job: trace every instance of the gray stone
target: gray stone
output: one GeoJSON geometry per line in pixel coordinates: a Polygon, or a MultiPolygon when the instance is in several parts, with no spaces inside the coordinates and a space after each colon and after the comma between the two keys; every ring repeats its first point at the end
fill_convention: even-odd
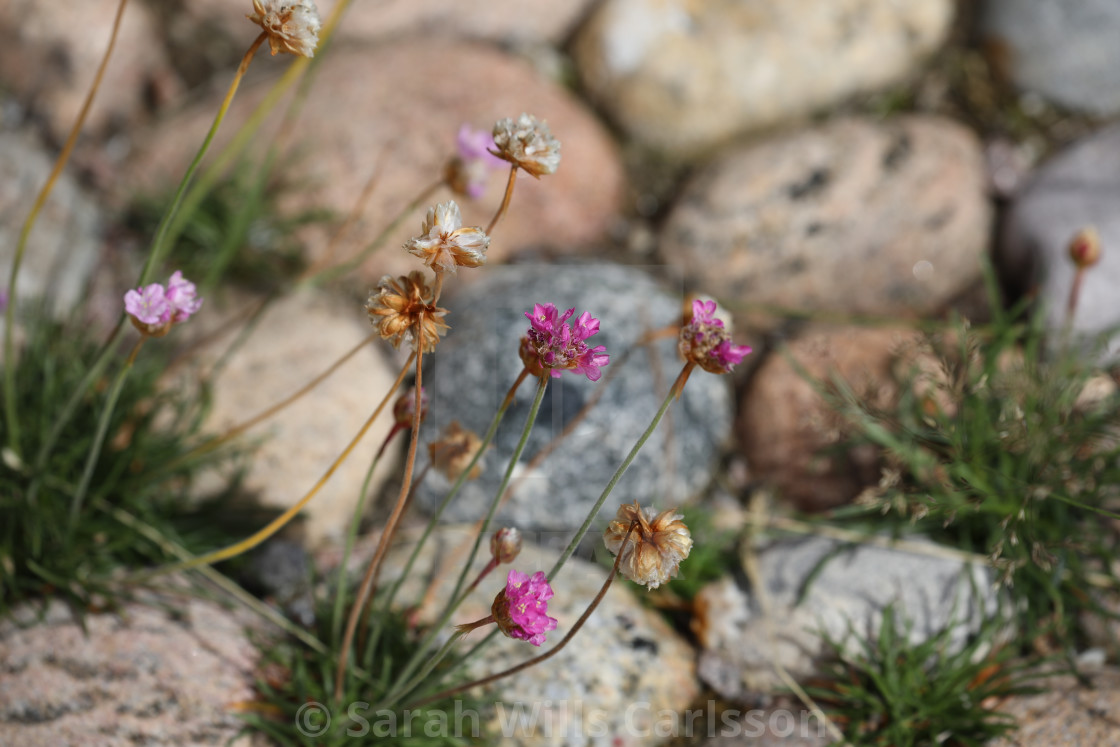
{"type": "MultiPolygon", "coordinates": [[[[976,137],[960,126],[941,118],[909,116],[883,122],[847,118],[729,151],[700,172],[685,188],[662,232],[662,255],[697,289],[715,295],[740,312],[746,304],[809,311],[902,317],[933,313],[979,278],[981,257],[988,243],[992,210],[986,197],[984,160],[976,137]]],[[[737,314],[737,318],[764,326],[773,322],[766,314],[737,314]]]]}
{"type": "MultiPolygon", "coordinates": [[[[29,607],[21,610],[0,625],[0,744],[28,746],[75,747],[93,744],[114,747],[142,744],[229,744],[244,726],[231,707],[235,702],[253,699],[253,669],[257,655],[238,620],[215,603],[198,599],[162,599],[173,604],[179,613],[135,603],[125,604],[118,613],[86,613],[84,629],[68,615],[64,603],[52,602],[43,621],[36,623],[29,607]]],[[[234,742],[246,747],[248,739],[234,742]]]]}
{"type": "Polygon", "coordinates": [[[1120,111],[1120,76],[1115,75],[1120,63],[1120,50],[1115,42],[1120,34],[1120,5],[1112,0],[989,0],[982,4],[981,34],[1000,71],[1022,89],[1037,93],[1062,106],[1097,114],[1114,114],[1120,111]]]}
{"type": "Polygon", "coordinates": [[[796,680],[814,674],[818,658],[827,653],[823,635],[842,642],[845,655],[860,651],[858,637],[877,636],[884,609],[892,604],[899,620],[911,621],[910,639],[915,645],[951,626],[950,645],[958,647],[998,610],[998,597],[992,586],[993,576],[985,566],[967,563],[929,541],[911,538],[907,546],[881,547],[869,544],[845,547],[836,540],[815,536],[792,540],[778,540],[758,550],[758,574],[765,589],[763,594],[742,589],[729,577],[704,588],[697,597],[694,628],[703,649],[699,666],[702,678],[726,698],[737,699],[754,690],[772,690],[781,684],[773,664],[781,664],[796,680]]]}
{"type": "MultiPolygon", "coordinates": [[[[438,347],[425,380],[431,395],[430,413],[420,438],[429,443],[454,419],[482,436],[522,365],[516,350],[529,325],[523,314],[537,303],[553,302],[561,311],[574,306],[577,315],[586,310],[601,321],[601,331],[589,341],[605,345],[612,359],[599,383],[568,373],[549,383],[536,424],[513,478],[518,487],[497,515],[522,529],[546,529],[559,533],[564,540],[580,525],[612,475],[652,419],[681,367],[674,334],[647,349],[634,347],[642,335],[679,322],[682,303],[639,269],[605,265],[525,265],[486,269],[480,280],[448,298],[450,333],[438,347]],[[539,466],[531,465],[532,458],[562,432],[591,397],[602,391],[602,399],[539,466]],[[607,380],[617,367],[617,378],[607,380]]],[[[661,425],[640,452],[602,509],[601,516],[613,516],[619,504],[638,499],[641,504],[671,507],[683,504],[708,481],[716,455],[729,435],[732,405],[725,380],[697,370],[661,425]]],[[[524,425],[536,386],[531,378],[520,389],[499,430],[481,478],[466,485],[446,514],[457,522],[483,517],[524,425]]],[[[449,482],[433,470],[417,494],[421,504],[430,510],[445,496],[449,482]]]]}
{"type": "MultiPolygon", "coordinates": [[[[659,733],[658,727],[690,705],[698,695],[694,650],[655,611],[638,600],[647,591],[618,576],[595,612],[566,647],[552,658],[488,687],[487,697],[496,703],[490,716],[492,733],[502,736],[502,745],[652,745],[671,735],[659,733]]],[[[547,613],[559,622],[539,650],[528,643],[499,635],[468,665],[471,676],[479,678],[507,669],[552,648],[565,636],[602,587],[610,570],[605,566],[572,557],[552,582],[555,595],[549,602],[547,613]]],[[[419,602],[418,619],[431,624],[442,611],[474,540],[473,527],[441,527],[429,540],[395,602],[404,607],[419,602]]],[[[534,535],[529,532],[521,553],[511,566],[501,565],[484,579],[453,616],[450,624],[468,623],[488,616],[496,593],[503,589],[510,567],[529,574],[550,569],[559,552],[533,543],[534,535]]],[[[381,587],[398,577],[415,540],[406,537],[387,555],[381,587]]],[[[371,555],[375,543],[360,543],[348,568],[360,574],[371,555]]],[[[489,559],[486,542],[466,578],[471,582],[489,559]]],[[[487,626],[469,634],[459,645],[465,647],[478,643],[494,628],[487,626]]],[[[598,552],[607,553],[600,542],[598,552]]]]}
{"type": "MultiPolygon", "coordinates": [[[[1005,218],[999,258],[1000,269],[1019,285],[1037,288],[1039,301],[1045,305],[1047,325],[1054,331],[1061,330],[1066,320],[1066,307],[1076,268],[1068,256],[1068,241],[1085,226],[1095,226],[1100,236],[1102,250],[1100,262],[1084,274],[1071,330],[1087,345],[1120,323],[1120,214],[1115,208],[1120,197],[1120,126],[1111,126],[1077,143],[1059,154],[1043,166],[1014,202],[1005,218]]],[[[1120,351],[1120,335],[1112,334],[1101,357],[1114,361],[1120,351]]]]}
{"type": "Polygon", "coordinates": [[[584,83],[593,98],[634,138],[656,148],[685,155],[704,150],[744,131],[765,127],[803,116],[858,92],[873,90],[900,81],[945,38],[954,10],[948,0],[833,0],[827,4],[812,0],[717,0],[706,2],[647,0],[609,0],[600,5],[575,40],[574,55],[584,83]]]}
{"type": "MultiPolygon", "coordinates": [[[[46,294],[51,298],[50,308],[58,315],[69,314],[82,294],[98,260],[100,246],[102,217],[97,205],[63,172],[41,212],[30,236],[22,262],[17,288],[18,298],[24,301],[46,294]]],[[[53,158],[30,133],[1,132],[0,137],[0,276],[5,292],[20,233],[34,201],[46,181],[54,163],[53,158]]]]}

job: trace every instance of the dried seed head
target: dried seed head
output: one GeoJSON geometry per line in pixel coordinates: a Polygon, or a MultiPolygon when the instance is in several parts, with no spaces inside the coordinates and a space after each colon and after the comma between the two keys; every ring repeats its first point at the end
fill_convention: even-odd
{"type": "Polygon", "coordinates": [[[267,36],[272,56],[282,52],[310,58],[314,56],[321,24],[317,8],[312,0],[252,0],[254,13],[247,15],[248,19],[261,27],[267,36]]]}
{"type": "Polygon", "coordinates": [[[688,527],[679,519],[683,517],[672,508],[657,514],[654,508],[641,508],[636,501],[632,504],[623,504],[618,510],[615,520],[611,521],[604,533],[604,543],[612,554],[622,556],[619,565],[620,572],[627,578],[650,589],[654,589],[676,576],[680,562],[688,557],[693,543],[688,527]],[[633,521],[638,523],[623,547],[623,541],[633,521]]]}
{"type": "Polygon", "coordinates": [[[489,246],[490,239],[482,229],[477,227],[463,227],[460,210],[454,200],[429,208],[422,226],[422,236],[409,239],[403,247],[412,254],[422,259],[424,263],[437,272],[455,272],[458,266],[478,267],[485,263],[485,253],[489,246]]]}
{"type": "Polygon", "coordinates": [[[524,113],[518,119],[504,118],[496,123],[493,130],[493,137],[496,148],[494,153],[497,157],[509,162],[538,178],[542,175],[555,173],[560,161],[560,143],[552,135],[546,123],[524,113]]]}
{"type": "MultiPolygon", "coordinates": [[[[482,441],[475,433],[464,428],[456,421],[452,421],[447,427],[440,439],[429,444],[429,456],[433,467],[445,475],[449,481],[456,481],[466,468],[481,445],[482,441]]],[[[471,480],[476,479],[481,473],[483,467],[481,457],[467,475],[466,479],[471,480]]]]}
{"type": "Polygon", "coordinates": [[[448,312],[432,303],[433,293],[421,271],[413,271],[409,275],[395,278],[384,275],[376,291],[371,291],[365,307],[373,325],[377,328],[382,338],[391,342],[398,350],[402,342],[411,343],[415,337],[418,341],[419,352],[426,353],[432,351],[449,328],[442,318],[448,312]]]}

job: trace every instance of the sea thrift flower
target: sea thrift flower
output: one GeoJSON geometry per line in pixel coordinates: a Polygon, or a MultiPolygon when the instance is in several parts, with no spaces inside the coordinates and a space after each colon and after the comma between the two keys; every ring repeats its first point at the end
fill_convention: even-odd
{"type": "Polygon", "coordinates": [[[574,312],[574,308],[569,309],[561,315],[554,304],[535,304],[533,311],[525,313],[531,324],[528,334],[523,338],[519,352],[524,363],[532,374],[541,375],[544,370],[549,370],[552,377],[559,378],[562,371],[567,370],[586,375],[589,380],[596,381],[603,375],[600,368],[608,364],[609,356],[602,345],[590,348],[585,341],[598,332],[600,323],[586,311],[576,319],[574,328],[567,323],[574,312]]]}
{"type": "Polygon", "coordinates": [[[410,343],[418,337],[418,351],[424,353],[431,352],[449,327],[442,318],[448,311],[433,304],[433,291],[428,285],[422,272],[413,270],[409,275],[395,278],[387,275],[382,278],[377,290],[370,293],[365,307],[373,325],[377,328],[382,338],[391,342],[398,350],[402,342],[410,343]]]}
{"type": "Polygon", "coordinates": [[[719,374],[728,373],[752,351],[751,347],[733,344],[723,322],[714,316],[717,307],[715,301],[704,301],[697,299],[692,303],[692,318],[682,327],[679,337],[678,348],[681,355],[687,360],[695,363],[708,372],[719,374]]]}
{"type": "Polygon", "coordinates": [[[491,537],[490,548],[493,560],[496,564],[507,564],[513,562],[519,554],[522,548],[522,539],[520,531],[514,527],[504,527],[497,530],[491,537]]]}
{"type": "Polygon", "coordinates": [[[1080,269],[1091,267],[1099,261],[1101,253],[1100,239],[1097,230],[1092,225],[1078,231],[1069,242],[1068,249],[1069,256],[1075,265],[1080,269]]]}
{"type": "MultiPolygon", "coordinates": [[[[445,475],[449,481],[456,481],[466,468],[483,441],[475,433],[462,427],[457,421],[452,421],[446,428],[441,438],[429,445],[429,456],[433,467],[445,475]]],[[[483,467],[481,457],[467,475],[468,480],[476,479],[481,473],[483,467]]]]}
{"type": "Polygon", "coordinates": [[[173,324],[184,322],[200,309],[202,300],[197,297],[195,285],[184,279],[180,271],[176,271],[171,277],[166,290],[162,284],[156,283],[126,292],[124,299],[125,310],[134,326],[145,335],[156,337],[165,335],[173,324]]]}
{"type": "Polygon", "coordinates": [[[537,178],[542,175],[554,173],[559,165],[560,157],[560,143],[552,135],[546,123],[538,120],[524,112],[517,120],[506,118],[499,120],[495,125],[493,131],[493,139],[496,146],[494,153],[497,157],[511,163],[537,178]]]}
{"type": "Polygon", "coordinates": [[[688,557],[693,543],[687,526],[679,519],[683,517],[672,508],[657,514],[654,508],[642,509],[636,501],[632,504],[623,504],[618,510],[615,520],[611,521],[604,533],[604,544],[613,555],[622,555],[618,570],[627,578],[650,589],[655,589],[677,575],[679,563],[688,557]],[[638,523],[623,547],[623,542],[633,521],[638,523]]]}
{"type": "Polygon", "coordinates": [[[505,162],[494,155],[491,151],[495,146],[492,135],[484,130],[473,130],[469,124],[462,124],[457,136],[457,156],[449,162],[445,172],[445,177],[451,189],[458,194],[477,199],[483,195],[489,178],[490,172],[505,167],[505,162]]]}
{"type": "Polygon", "coordinates": [[[422,226],[423,235],[409,240],[404,246],[407,251],[420,258],[437,272],[448,271],[454,273],[457,266],[478,267],[485,263],[485,253],[489,245],[489,238],[480,227],[462,227],[461,211],[454,200],[429,208],[422,226]]]}
{"type": "Polygon", "coordinates": [[[261,27],[267,36],[272,56],[282,52],[310,58],[314,56],[321,24],[317,8],[312,0],[252,0],[254,12],[245,17],[261,27]]]}
{"type": "Polygon", "coordinates": [[[491,609],[491,614],[501,631],[509,637],[528,641],[535,646],[540,646],[545,640],[545,634],[557,627],[558,620],[547,615],[547,601],[553,597],[553,592],[543,572],[538,571],[531,577],[511,569],[508,575],[506,588],[496,596],[491,609]]]}

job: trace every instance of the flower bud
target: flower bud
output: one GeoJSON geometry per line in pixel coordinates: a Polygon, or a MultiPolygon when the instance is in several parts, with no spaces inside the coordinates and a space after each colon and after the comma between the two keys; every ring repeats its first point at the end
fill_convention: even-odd
{"type": "Polygon", "coordinates": [[[1068,245],[1068,252],[1071,259],[1078,268],[1083,269],[1093,266],[1099,261],[1101,252],[1100,239],[1097,230],[1092,226],[1087,226],[1076,233],[1071,239],[1068,245]]]}
{"type": "Polygon", "coordinates": [[[492,536],[490,546],[492,556],[496,562],[500,564],[513,562],[519,554],[522,548],[522,539],[519,529],[512,527],[505,527],[497,530],[492,536]]]}
{"type": "MultiPolygon", "coordinates": [[[[396,424],[405,427],[411,427],[415,411],[416,397],[415,387],[411,387],[397,399],[393,409],[393,414],[396,424]]],[[[420,422],[424,421],[428,412],[429,400],[427,392],[421,386],[420,418],[420,422]]]]}

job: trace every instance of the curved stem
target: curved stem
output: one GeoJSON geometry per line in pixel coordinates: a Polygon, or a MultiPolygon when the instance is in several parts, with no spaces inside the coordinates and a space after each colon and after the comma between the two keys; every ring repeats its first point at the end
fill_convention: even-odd
{"type": "Polygon", "coordinates": [[[489,237],[498,223],[507,211],[511,201],[518,170],[518,166],[514,165],[511,168],[502,202],[487,227],[485,232],[489,237]]]}
{"type": "Polygon", "coordinates": [[[602,601],[617,574],[622,555],[621,549],[627,542],[637,523],[632,521],[625,536],[610,573],[600,590],[589,606],[561,641],[548,651],[523,663],[489,676],[439,692],[407,705],[412,710],[440,700],[471,688],[483,686],[512,675],[543,662],[560,652],[576,635],[602,601]]]}
{"type": "MultiPolygon", "coordinates": [[[[414,351],[413,356],[416,360],[415,399],[412,426],[403,480],[396,504],[380,537],[377,548],[359,588],[359,593],[350,612],[339,655],[335,683],[335,698],[340,700],[347,666],[358,620],[369,598],[372,587],[376,582],[381,563],[387,551],[409,495],[415,461],[422,411],[422,353],[414,351]]],[[[416,340],[419,349],[421,337],[417,333],[416,340]]]]}
{"type": "Polygon", "coordinates": [[[109,41],[86,97],[61,151],[46,182],[40,191],[22,227],[17,243],[9,276],[7,295],[7,306],[4,312],[4,395],[9,447],[18,454],[19,436],[18,405],[15,388],[15,364],[13,331],[17,292],[17,279],[30,235],[39,215],[71,155],[81,130],[87,118],[95,96],[102,82],[105,70],[115,46],[126,5],[128,0],[120,0],[111,30],[109,41]]]}
{"type": "Polygon", "coordinates": [[[94,470],[99,459],[104,441],[115,406],[123,389],[124,382],[134,363],[140,349],[147,337],[142,335],[133,348],[113,383],[110,389],[97,423],[93,442],[90,448],[79,484],[72,497],[67,527],[67,537],[71,534],[77,522],[94,470]]]}
{"type": "Polygon", "coordinates": [[[185,570],[203,565],[209,565],[241,554],[259,545],[278,531],[292,519],[318,492],[351,453],[391,399],[407,374],[413,356],[410,356],[394,383],[377,407],[350,442],[317,482],[300,500],[263,528],[248,538],[223,549],[200,556],[188,561],[141,574],[141,578],[168,572],[185,570]]]}
{"type": "Polygon", "coordinates": [[[592,524],[602,506],[638,453],[656,429],[660,421],[673,401],[678,398],[695,364],[690,361],[685,364],[661,406],[651,422],[612,477],[572,540],[547,575],[551,581],[574,552],[592,524]]]}
{"type": "Polygon", "coordinates": [[[147,259],[141,273],[138,285],[144,285],[162,257],[169,230],[182,203],[187,189],[226,114],[253,57],[268,35],[262,31],[257,37],[243,56],[236,73],[216,116],[199,149],[179,184],[171,203],[160,222],[152,241],[147,259]]]}

